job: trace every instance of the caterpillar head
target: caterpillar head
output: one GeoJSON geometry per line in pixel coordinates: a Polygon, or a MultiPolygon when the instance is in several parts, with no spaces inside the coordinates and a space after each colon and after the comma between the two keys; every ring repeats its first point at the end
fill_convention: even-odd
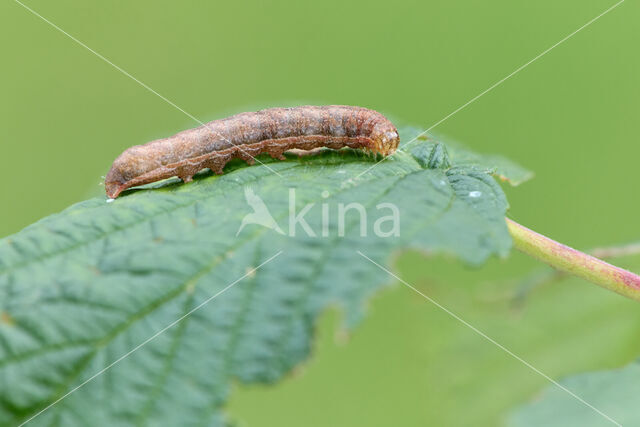
{"type": "Polygon", "coordinates": [[[393,154],[396,150],[399,144],[400,139],[396,127],[390,122],[387,121],[375,127],[372,133],[372,138],[374,145],[372,148],[373,151],[386,156],[393,154]]]}

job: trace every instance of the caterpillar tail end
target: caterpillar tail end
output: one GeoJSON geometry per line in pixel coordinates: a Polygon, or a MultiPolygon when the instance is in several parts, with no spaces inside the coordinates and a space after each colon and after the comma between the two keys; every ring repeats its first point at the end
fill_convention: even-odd
{"type": "Polygon", "coordinates": [[[126,179],[123,176],[121,172],[114,167],[112,167],[107,174],[105,178],[105,188],[106,194],[109,199],[114,199],[118,197],[122,191],[128,188],[126,179]]]}

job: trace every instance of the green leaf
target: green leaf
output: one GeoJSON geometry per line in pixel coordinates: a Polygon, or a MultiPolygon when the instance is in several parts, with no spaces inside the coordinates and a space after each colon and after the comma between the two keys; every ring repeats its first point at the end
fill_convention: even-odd
{"type": "MultiPolygon", "coordinates": [[[[481,264],[491,255],[506,256],[512,244],[504,220],[507,204],[503,192],[491,176],[494,170],[486,158],[428,140],[412,143],[412,154],[402,151],[369,170],[375,159],[348,149],[274,163],[262,158],[280,177],[264,167],[233,163],[221,177],[202,174],[188,185],[172,180],[135,191],[106,204],[104,197],[81,202],[0,241],[0,384],[0,425],[23,422],[36,415],[33,425],[111,425],[116,424],[217,425],[224,424],[223,406],[233,379],[245,382],[275,382],[309,355],[315,319],[329,304],[341,305],[351,326],[361,318],[366,299],[390,279],[386,274],[356,252],[385,264],[394,250],[411,247],[425,251],[450,253],[471,264],[481,264]],[[383,237],[374,233],[376,226],[384,233],[392,232],[391,205],[399,209],[399,234],[383,237]],[[301,225],[290,226],[291,208],[297,216],[310,204],[304,218],[314,236],[310,236],[301,225]],[[348,210],[341,225],[338,209],[354,202],[362,207],[348,210]],[[271,217],[248,216],[265,205],[271,217]],[[272,227],[251,223],[253,217],[272,227]]],[[[412,130],[401,134],[404,141],[411,139],[412,130]]]]}
{"type": "Polygon", "coordinates": [[[543,392],[541,397],[534,402],[520,408],[510,419],[510,425],[517,426],[558,426],[577,425],[586,427],[593,426],[608,426],[615,425],[614,421],[625,426],[635,426],[640,425],[640,413],[637,408],[638,398],[640,394],[640,361],[636,361],[625,368],[607,371],[594,372],[577,375],[561,380],[560,384],[579,396],[593,408],[586,405],[555,385],[548,386],[543,392]],[[593,407],[604,414],[600,415],[593,407]]]}
{"type": "MultiPolygon", "coordinates": [[[[442,162],[445,167],[449,167],[452,161],[459,166],[474,168],[479,168],[495,176],[501,180],[508,182],[512,185],[516,186],[533,178],[533,172],[530,171],[502,156],[498,155],[482,155],[468,150],[461,144],[443,136],[438,136],[434,139],[428,138],[424,139],[425,143],[421,144],[411,144],[409,151],[419,158],[424,167],[441,167],[438,162],[442,162]],[[446,147],[435,139],[443,140],[447,140],[446,147]],[[427,155],[432,157],[426,158],[427,155]]],[[[421,133],[415,129],[409,132],[413,135],[409,142],[421,133]]]]}

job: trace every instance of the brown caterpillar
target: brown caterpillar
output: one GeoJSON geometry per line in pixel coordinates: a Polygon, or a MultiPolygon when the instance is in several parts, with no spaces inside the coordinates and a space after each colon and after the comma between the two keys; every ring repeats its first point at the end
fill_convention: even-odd
{"type": "Polygon", "coordinates": [[[105,179],[106,194],[110,198],[116,198],[122,191],[131,187],[149,183],[176,176],[188,183],[194,174],[205,168],[210,168],[214,173],[221,174],[226,163],[233,158],[239,157],[253,165],[255,155],[266,153],[277,159],[284,160],[283,152],[293,149],[309,150],[319,147],[338,149],[343,147],[360,148],[387,156],[395,151],[400,141],[396,127],[379,112],[360,107],[332,105],[328,106],[305,106],[290,108],[275,108],[239,114],[223,119],[212,121],[200,127],[183,131],[171,137],[152,141],[145,144],[128,148],[115,160],[105,179]]]}

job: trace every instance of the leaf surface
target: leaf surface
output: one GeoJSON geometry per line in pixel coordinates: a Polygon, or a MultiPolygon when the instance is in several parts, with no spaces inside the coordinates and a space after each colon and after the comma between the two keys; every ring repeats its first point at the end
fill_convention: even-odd
{"type": "MultiPolygon", "coordinates": [[[[351,326],[361,318],[366,299],[390,278],[357,252],[385,265],[394,249],[410,248],[451,254],[471,264],[481,264],[491,255],[505,256],[512,245],[504,220],[507,203],[501,188],[491,175],[505,164],[469,152],[430,140],[417,142],[371,169],[375,159],[347,149],[273,163],[261,157],[281,178],[264,167],[231,163],[224,176],[201,175],[188,185],[172,180],[130,192],[108,204],[104,198],[88,199],[0,241],[0,385],[0,424],[16,424],[33,418],[32,425],[223,425],[225,421],[222,409],[232,380],[248,382],[275,382],[309,355],[315,319],[329,304],[341,305],[351,326]],[[301,214],[305,224],[290,221],[301,214]],[[396,208],[399,221],[390,220],[396,208]]],[[[501,173],[519,180],[525,172],[511,163],[501,173]]],[[[407,129],[401,136],[407,142],[415,133],[407,129]]]]}
{"type": "Polygon", "coordinates": [[[614,421],[625,426],[633,426],[640,425],[640,413],[637,409],[640,392],[640,362],[635,362],[623,368],[607,371],[592,372],[571,376],[559,382],[587,402],[592,408],[581,402],[556,386],[550,385],[545,389],[537,400],[518,409],[510,419],[510,425],[517,426],[559,426],[576,425],[590,427],[615,425],[614,421]],[[594,408],[607,416],[599,415],[594,408]]]}

